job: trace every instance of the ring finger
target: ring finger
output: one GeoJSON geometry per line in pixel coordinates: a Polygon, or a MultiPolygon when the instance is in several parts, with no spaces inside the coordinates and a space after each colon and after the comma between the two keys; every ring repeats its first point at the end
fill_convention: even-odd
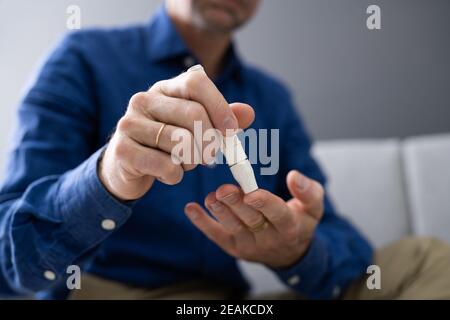
{"type": "MultiPolygon", "coordinates": [[[[200,104],[193,101],[170,97],[163,96],[149,108],[147,108],[147,113],[153,118],[158,121],[186,129],[194,134],[195,141],[200,150],[205,150],[211,143],[216,147],[216,151],[219,149],[221,142],[218,132],[214,128],[208,115],[204,107],[200,104]],[[202,139],[207,136],[205,132],[211,133],[215,137],[208,137],[212,140],[202,139]]],[[[213,160],[215,155],[204,154],[204,162],[209,163],[213,160]]]]}
{"type": "Polygon", "coordinates": [[[127,135],[140,144],[152,148],[161,150],[172,155],[172,151],[180,151],[173,149],[182,142],[182,152],[174,152],[173,155],[176,159],[182,163],[185,171],[193,170],[200,161],[200,155],[192,134],[187,129],[178,127],[141,117],[136,116],[130,125],[124,126],[119,123],[120,128],[127,133],[127,135]]]}

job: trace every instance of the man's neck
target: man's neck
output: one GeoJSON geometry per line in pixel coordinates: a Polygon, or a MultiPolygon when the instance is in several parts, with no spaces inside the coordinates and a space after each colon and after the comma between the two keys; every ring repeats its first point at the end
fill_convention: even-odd
{"type": "Polygon", "coordinates": [[[189,24],[179,17],[168,13],[174,23],[178,31],[188,47],[199,60],[206,72],[211,78],[215,78],[220,72],[223,66],[223,59],[230,44],[231,38],[229,34],[213,32],[209,32],[189,24]]]}

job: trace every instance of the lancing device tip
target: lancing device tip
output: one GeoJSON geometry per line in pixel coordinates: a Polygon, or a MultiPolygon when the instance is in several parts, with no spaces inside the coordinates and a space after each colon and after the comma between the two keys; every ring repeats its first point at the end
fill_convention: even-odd
{"type": "Polygon", "coordinates": [[[227,163],[231,171],[234,178],[238,183],[242,189],[245,194],[250,193],[258,189],[258,187],[253,169],[240,141],[237,134],[230,136],[224,136],[223,138],[222,151],[225,157],[227,163]]]}

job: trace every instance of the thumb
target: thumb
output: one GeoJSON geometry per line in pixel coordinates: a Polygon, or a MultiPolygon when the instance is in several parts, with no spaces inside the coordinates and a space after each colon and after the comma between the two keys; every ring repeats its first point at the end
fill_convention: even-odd
{"type": "Polygon", "coordinates": [[[307,211],[318,218],[320,218],[323,212],[324,188],[317,182],[307,177],[296,170],[291,170],[287,176],[286,180],[288,188],[292,196],[297,199],[306,207],[307,211]]]}
{"type": "Polygon", "coordinates": [[[233,103],[229,105],[238,121],[239,127],[241,129],[245,129],[250,126],[253,122],[255,117],[255,113],[253,109],[250,105],[242,103],[233,103]]]}

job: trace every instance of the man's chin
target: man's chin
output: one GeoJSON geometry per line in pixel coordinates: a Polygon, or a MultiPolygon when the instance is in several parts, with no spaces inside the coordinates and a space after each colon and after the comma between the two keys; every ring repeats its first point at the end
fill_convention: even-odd
{"type": "Polygon", "coordinates": [[[230,32],[234,30],[240,26],[239,21],[237,21],[236,17],[230,13],[224,10],[209,10],[205,12],[203,17],[204,23],[204,27],[212,31],[223,32],[230,32]]]}

